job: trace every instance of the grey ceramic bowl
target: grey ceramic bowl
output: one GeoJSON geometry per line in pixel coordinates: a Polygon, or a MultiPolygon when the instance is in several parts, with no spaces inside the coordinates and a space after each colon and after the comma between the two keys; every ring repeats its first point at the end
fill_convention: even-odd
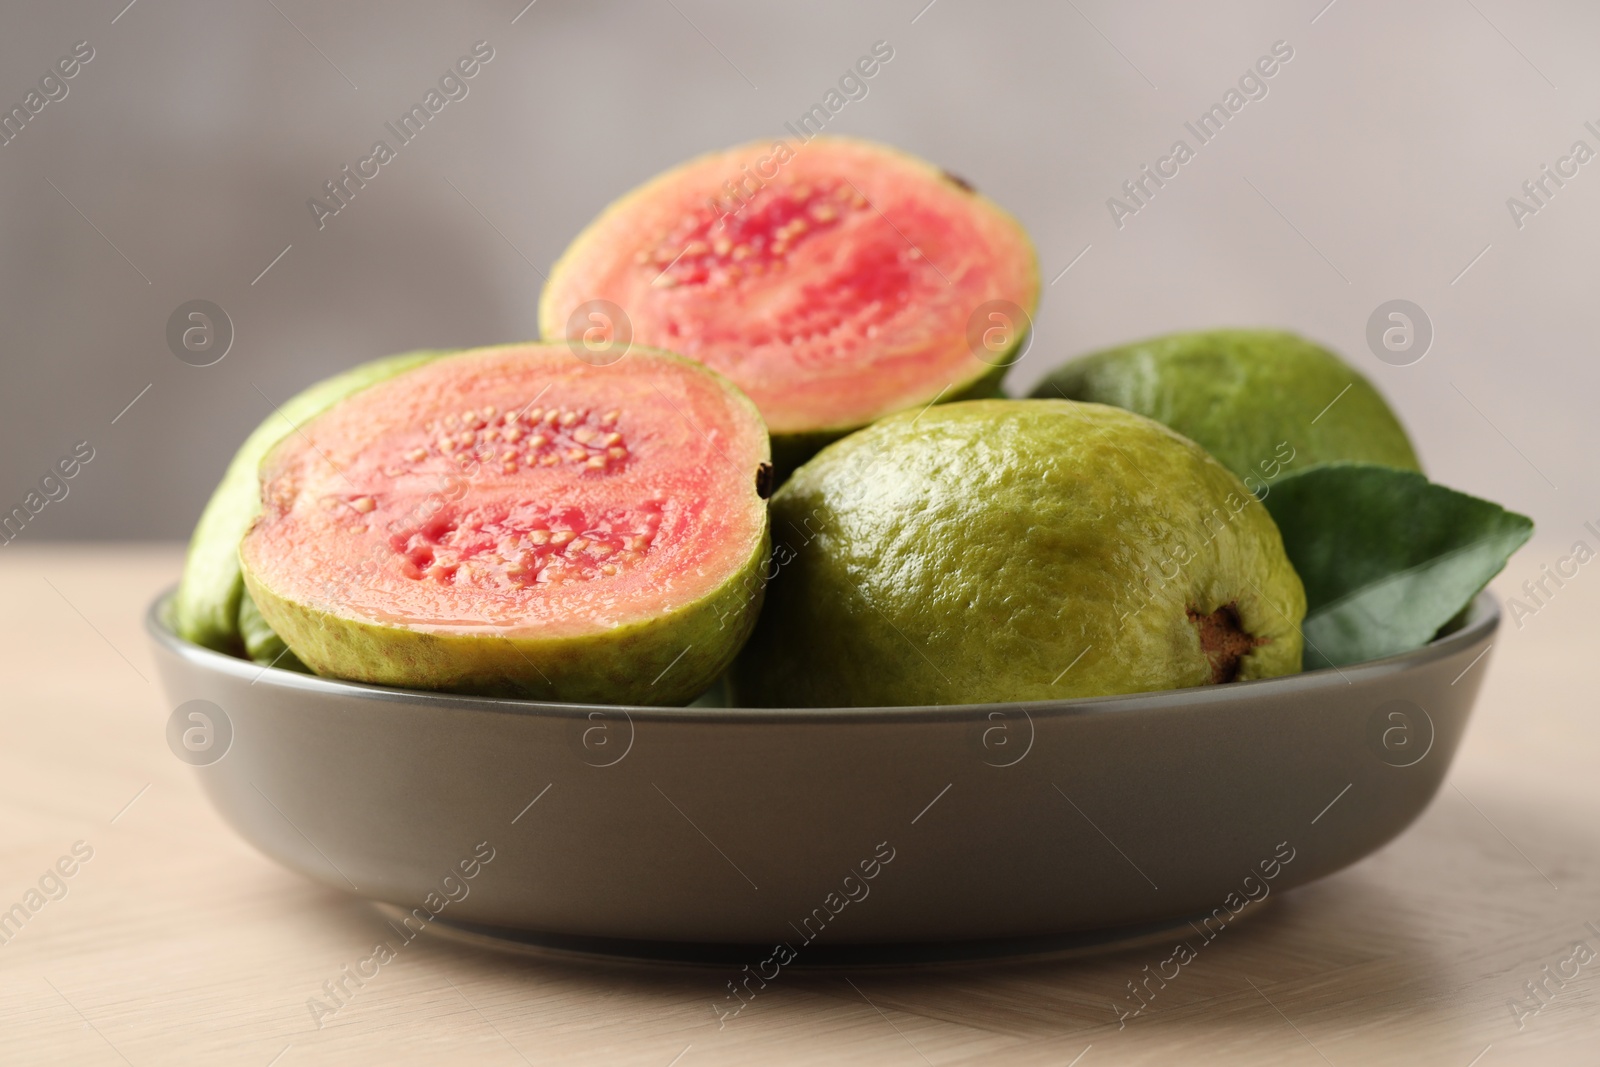
{"type": "Polygon", "coordinates": [[[197,770],[214,805],[242,836],[274,860],[314,880],[436,921],[539,945],[665,957],[765,954],[779,941],[810,962],[867,961],[1058,949],[1117,940],[1187,919],[1211,930],[1255,900],[1319,878],[1369,855],[1415,820],[1441,785],[1466,726],[1500,614],[1492,598],[1482,594],[1462,628],[1414,652],[1339,670],[1187,690],[1032,704],[867,709],[605,708],[462,697],[341,682],[258,666],[188,644],[168,628],[165,597],[151,608],[147,624],[173,711],[168,740],[197,770]]]}

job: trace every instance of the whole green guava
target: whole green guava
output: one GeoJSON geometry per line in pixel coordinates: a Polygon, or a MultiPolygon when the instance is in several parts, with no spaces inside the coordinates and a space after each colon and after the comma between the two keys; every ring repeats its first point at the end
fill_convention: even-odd
{"type": "Polygon", "coordinates": [[[1033,390],[1033,397],[1080,400],[1113,405],[1153,418],[1200,444],[1257,493],[1284,469],[1299,469],[1323,462],[1358,461],[1420,471],[1419,462],[1402,425],[1376,389],[1366,379],[1332,352],[1290,332],[1248,329],[1223,329],[1168,335],[1080,357],[1052,372],[1033,390]]]}
{"type": "Polygon", "coordinates": [[[735,701],[758,706],[881,706],[1025,701],[1166,689],[1295,673],[1300,667],[1304,593],[1270,515],[1238,478],[1191,441],[1149,419],[1112,407],[1059,400],[979,400],[897,414],[830,445],[797,471],[772,500],[775,569],[758,629],[734,666],[735,701]]]}

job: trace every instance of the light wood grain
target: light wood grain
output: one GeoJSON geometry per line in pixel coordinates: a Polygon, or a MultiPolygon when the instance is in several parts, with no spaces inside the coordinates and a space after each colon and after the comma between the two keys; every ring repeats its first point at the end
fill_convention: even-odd
{"type": "Polygon", "coordinates": [[[95,854],[0,952],[0,1060],[11,1063],[303,1065],[586,1062],[688,1067],[721,1063],[1041,1064],[1435,1064],[1457,1067],[1600,1063],[1600,959],[1520,1028],[1507,1005],[1582,938],[1600,952],[1600,861],[1600,721],[1594,701],[1600,579],[1576,580],[1521,630],[1505,628],[1490,659],[1487,688],[1449,784],[1412,830],[1357,867],[1273,900],[1252,920],[1228,928],[1122,1029],[1110,1005],[1170,949],[1143,949],[1072,962],[853,975],[789,973],[723,1029],[710,1009],[728,976],[716,970],[593,966],[484,952],[429,936],[408,946],[319,1030],[306,1001],[389,933],[371,908],[282,871],[233,836],[208,807],[190,771],[167,752],[162,732],[168,712],[139,628],[144,605],[176,574],[181,555],[174,547],[42,548],[8,545],[0,554],[0,826],[0,910],[17,900],[80,839],[95,854]]]}

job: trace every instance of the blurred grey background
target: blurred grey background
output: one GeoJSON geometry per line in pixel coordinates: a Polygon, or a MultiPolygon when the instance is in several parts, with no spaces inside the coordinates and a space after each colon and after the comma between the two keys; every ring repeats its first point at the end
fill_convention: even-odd
{"type": "MultiPolygon", "coordinates": [[[[499,0],[474,3],[148,0],[10,4],[0,24],[0,106],[15,108],[80,40],[94,53],[0,150],[0,512],[22,501],[57,460],[87,440],[95,457],[23,532],[23,539],[183,539],[241,437],[305,384],[360,361],[407,348],[532,338],[541,274],[591,215],[638,182],[696,152],[784,134],[878,40],[895,54],[828,129],[893,142],[961,174],[1016,213],[1036,238],[1046,284],[1033,347],[1009,382],[1024,389],[1057,362],[1096,347],[1172,330],[1226,324],[1283,324],[1338,348],[1394,401],[1434,477],[1536,516],[1547,543],[1568,544],[1600,510],[1590,441],[1600,371],[1593,357],[1600,161],[1585,165],[1519,226],[1506,202],[1581,139],[1600,151],[1600,72],[1591,59],[1600,8],[1555,0],[1341,0],[992,2],[965,0],[752,4],[721,0],[499,0]],[[306,202],[356,160],[478,40],[494,52],[470,86],[320,230],[306,202]],[[1156,159],[1280,40],[1294,56],[1198,155],[1119,228],[1106,201],[1156,159]],[[195,298],[222,306],[237,335],[222,361],[200,368],[176,359],[165,340],[169,315],[195,298]],[[1392,298],[1419,304],[1436,332],[1426,357],[1403,367],[1381,362],[1366,344],[1368,316],[1392,298]]],[[[1536,575],[1541,556],[1524,551],[1507,576],[1536,575]]]]}

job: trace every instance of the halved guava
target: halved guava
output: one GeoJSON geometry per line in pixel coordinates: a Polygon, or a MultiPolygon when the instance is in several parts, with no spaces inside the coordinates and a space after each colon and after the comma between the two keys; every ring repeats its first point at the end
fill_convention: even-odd
{"type": "Polygon", "coordinates": [[[896,410],[998,392],[999,380],[1022,349],[1038,299],[1038,272],[1032,244],[1018,222],[963,181],[920,159],[883,146],[849,139],[817,138],[798,146],[753,144],[701,156],[651,180],[611,205],[579,235],[552,269],[540,303],[540,330],[546,339],[580,337],[602,344],[626,337],[697,359],[728,376],[751,397],[767,421],[781,468],[798,462],[829,441],[896,410]]]}
{"type": "Polygon", "coordinates": [[[769,444],[757,410],[730,382],[695,362],[638,347],[617,363],[600,367],[577,360],[566,345],[529,344],[474,350],[429,363],[356,393],[309,422],[265,457],[260,471],[262,514],[239,548],[246,585],[262,615],[298,658],[318,674],[389,685],[587,703],[685,703],[709,686],[731,661],[755,622],[768,548],[769,444]]]}
{"type": "Polygon", "coordinates": [[[264,653],[270,661],[282,648],[268,650],[271,634],[257,614],[246,609],[238,557],[238,545],[259,512],[258,468],[264,455],[302,423],[356,391],[450,352],[445,349],[414,351],[370,361],[316,383],[279,405],[247,438],[235,454],[193,531],[178,591],[173,602],[173,624],[177,634],[197,644],[235,655],[264,653]]]}

